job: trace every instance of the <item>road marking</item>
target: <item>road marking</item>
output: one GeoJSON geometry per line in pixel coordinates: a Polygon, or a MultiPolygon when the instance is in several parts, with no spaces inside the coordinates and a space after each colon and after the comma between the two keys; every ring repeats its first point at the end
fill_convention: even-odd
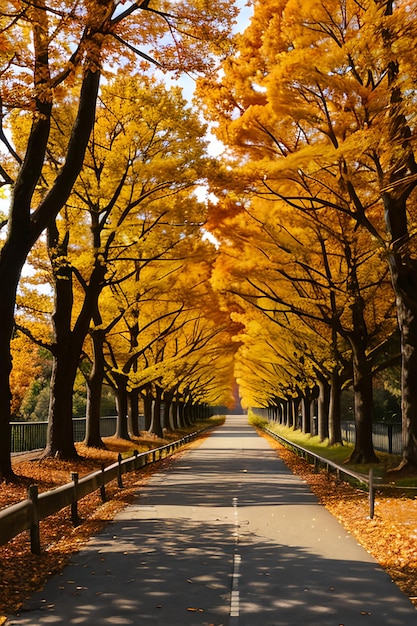
{"type": "Polygon", "coordinates": [[[229,626],[238,626],[240,611],[240,599],[239,584],[240,574],[241,556],[238,552],[239,534],[238,511],[238,497],[233,497],[233,503],[235,519],[235,530],[234,534],[235,542],[231,589],[230,612],[229,626]]]}
{"type": "MultiPolygon", "coordinates": [[[[240,602],[239,583],[240,573],[241,555],[235,552],[234,557],[233,565],[232,584],[231,594],[230,615],[231,618],[238,618],[240,610],[240,602]]],[[[238,622],[230,620],[230,624],[235,624],[238,622]]]]}

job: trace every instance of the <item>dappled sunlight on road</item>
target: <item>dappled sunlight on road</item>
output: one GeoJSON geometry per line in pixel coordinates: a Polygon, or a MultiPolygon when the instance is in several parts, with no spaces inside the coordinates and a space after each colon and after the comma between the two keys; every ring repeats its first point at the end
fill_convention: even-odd
{"type": "Polygon", "coordinates": [[[227,423],[196,448],[191,449],[158,473],[140,491],[137,501],[126,509],[76,557],[73,564],[47,585],[46,589],[34,597],[18,618],[9,621],[8,625],[84,625],[107,624],[175,626],[285,626],[310,624],[314,626],[357,626],[361,621],[368,626],[416,626],[417,612],[375,562],[317,501],[306,484],[287,469],[267,443],[239,418],[233,418],[233,428],[227,423]]]}

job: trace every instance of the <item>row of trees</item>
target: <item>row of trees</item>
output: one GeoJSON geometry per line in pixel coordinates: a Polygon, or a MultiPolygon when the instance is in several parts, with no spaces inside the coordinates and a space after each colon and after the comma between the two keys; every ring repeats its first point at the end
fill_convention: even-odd
{"type": "Polygon", "coordinates": [[[161,435],[161,403],[175,428],[178,407],[203,403],[228,404],[236,377],[244,404],[280,408],[302,404],[305,429],[310,428],[312,400],[319,400],[318,432],[332,444],[340,442],[340,400],[342,388],[353,385],[357,435],[353,461],[375,461],[371,440],[373,378],[401,365],[402,414],[405,443],[403,466],[417,466],[417,311],[414,243],[417,172],[414,135],[416,66],[412,60],[417,21],[412,1],[366,0],[321,0],[315,3],[283,0],[255,3],[252,23],[242,35],[230,37],[236,8],[221,0],[209,6],[204,2],[165,3],[62,0],[56,7],[16,0],[0,11],[1,115],[0,139],[7,152],[0,167],[1,184],[13,188],[10,212],[5,218],[0,261],[0,476],[12,477],[9,436],[10,382],[18,389],[11,359],[11,342],[29,341],[52,356],[47,455],[73,458],[72,413],[75,380],[82,373],[87,385],[88,445],[99,445],[99,410],[103,381],[114,389],[119,417],[117,435],[126,437],[137,432],[138,399],[153,410],[150,430],[161,435]],[[158,82],[149,71],[151,62],[165,69],[192,71],[199,76],[196,102],[226,147],[220,163],[208,158],[200,115],[188,107],[178,91],[158,82]],[[195,190],[203,185],[214,193],[202,202],[195,190]],[[218,248],[204,240],[203,227],[215,234],[218,248]],[[33,269],[20,276],[26,263],[33,269]],[[213,71],[220,58],[222,71],[213,71]]]}
{"type": "MultiPolygon", "coordinates": [[[[93,413],[104,371],[115,388],[120,414],[124,419],[128,394],[151,384],[156,395],[158,383],[172,394],[180,393],[184,400],[202,400],[203,390],[214,389],[213,377],[206,365],[218,353],[212,343],[223,331],[214,307],[208,308],[207,328],[199,321],[194,302],[209,295],[197,274],[206,272],[211,260],[199,232],[205,212],[190,191],[201,179],[202,129],[195,115],[187,111],[177,92],[168,92],[148,77],[150,67],[201,74],[212,70],[215,57],[227,53],[236,8],[221,0],[210,6],[197,0],[181,2],[117,2],[113,0],[61,0],[50,6],[46,1],[5,0],[0,11],[0,139],[4,153],[0,169],[1,185],[12,190],[10,210],[4,217],[0,257],[0,478],[12,478],[9,429],[11,402],[10,377],[12,369],[11,342],[15,332],[16,296],[19,287],[19,329],[50,351],[53,357],[47,455],[75,456],[72,440],[72,391],[77,368],[81,363],[88,381],[89,409],[93,413]],[[29,255],[36,270],[34,278],[54,287],[54,300],[36,290],[28,294],[26,285],[20,285],[21,274],[29,255]],[[182,272],[191,272],[191,282],[185,290],[182,272]],[[206,354],[200,359],[192,355],[205,346],[206,354]]],[[[91,418],[89,440],[97,443],[97,423],[91,418]]],[[[118,431],[125,433],[123,420],[118,431]]]]}
{"type": "MultiPolygon", "coordinates": [[[[162,437],[161,405],[163,401],[166,415],[165,426],[172,429],[184,424],[184,407],[231,399],[225,374],[232,366],[229,316],[220,311],[209,282],[215,247],[202,239],[206,208],[195,194],[196,184],[201,183],[212,165],[205,155],[204,128],[183,99],[178,88],[169,89],[145,76],[125,76],[124,72],[108,80],[102,88],[97,105],[95,127],[88,146],[82,169],[64,209],[48,227],[46,237],[39,240],[27,258],[32,271],[19,282],[15,328],[53,356],[50,386],[48,445],[43,455],[73,458],[76,454],[72,433],[74,388],[78,371],[84,375],[87,386],[87,446],[102,446],[99,427],[103,381],[114,390],[118,417],[116,435],[123,438],[138,434],[138,406],[142,401],[149,431],[162,437]],[[213,362],[221,361],[213,371],[213,362]]],[[[59,111],[60,119],[53,122],[50,160],[52,175],[62,152],[62,138],[67,135],[72,103],[59,111]]],[[[14,129],[14,143],[24,140],[20,118],[14,129]]]]}
{"type": "Polygon", "coordinates": [[[224,178],[218,182],[218,202],[212,205],[210,227],[222,243],[213,282],[228,301],[234,319],[245,326],[238,358],[237,374],[245,404],[277,407],[302,398],[307,416],[313,395],[319,394],[319,433],[333,443],[340,442],[340,392],[344,385],[353,384],[357,435],[353,461],[375,461],[372,443],[372,387],[375,374],[401,363],[402,416],[405,447],[402,467],[417,465],[417,271],[415,250],[417,165],[415,158],[416,82],[415,43],[417,20],[414,2],[383,0],[324,0],[301,3],[297,0],[273,0],[255,4],[252,23],[236,41],[236,52],[223,63],[222,72],[200,81],[200,95],[219,138],[226,144],[224,178]]]}

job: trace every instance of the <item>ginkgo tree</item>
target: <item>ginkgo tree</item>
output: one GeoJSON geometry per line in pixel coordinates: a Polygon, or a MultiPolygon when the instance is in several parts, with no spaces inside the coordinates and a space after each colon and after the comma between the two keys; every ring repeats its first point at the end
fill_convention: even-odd
{"type": "Polygon", "coordinates": [[[414,135],[415,112],[413,83],[416,74],[409,55],[415,37],[417,24],[413,3],[406,0],[398,2],[370,0],[361,4],[354,1],[325,0],[315,3],[301,3],[296,0],[256,3],[253,20],[247,31],[236,39],[237,53],[223,65],[223,73],[202,82],[200,95],[205,95],[207,114],[216,122],[219,138],[230,147],[230,165],[236,159],[232,185],[275,202],[283,202],[294,211],[319,215],[331,209],[349,218],[360,234],[366,231],[373,247],[378,247],[390,271],[402,344],[402,408],[405,445],[402,466],[417,466],[417,394],[415,383],[417,350],[415,285],[417,276],[414,258],[415,200],[417,178],[414,135]]]}
{"type": "MultiPolygon", "coordinates": [[[[190,230],[198,231],[204,219],[204,206],[198,202],[192,190],[202,177],[204,162],[204,130],[197,117],[187,106],[178,89],[169,89],[145,77],[135,76],[125,77],[121,73],[102,88],[96,114],[96,124],[87,151],[83,167],[66,206],[55,221],[48,228],[48,249],[54,279],[55,309],[53,316],[54,339],[51,349],[54,356],[49,417],[48,440],[44,456],[76,457],[72,436],[72,400],[73,386],[82,349],[92,319],[100,316],[98,300],[105,285],[117,285],[123,290],[123,283],[130,279],[139,280],[140,268],[154,260],[168,255],[190,230]]],[[[57,121],[52,137],[54,150],[49,157],[53,171],[62,149],[62,141],[71,111],[57,121]]],[[[120,312],[115,312],[115,318],[121,318],[120,312]]],[[[97,435],[94,442],[99,445],[97,435]]]]}
{"type": "MultiPolygon", "coordinates": [[[[236,243],[226,250],[226,262],[230,264],[234,248],[239,247],[239,252],[234,252],[232,280],[226,288],[245,299],[282,328],[285,333],[297,335],[297,324],[291,320],[295,316],[301,319],[301,328],[308,326],[317,333],[318,338],[328,335],[328,365],[333,357],[334,365],[331,369],[330,441],[335,444],[341,441],[340,418],[340,390],[344,378],[353,378],[357,432],[356,445],[352,458],[370,461],[375,459],[372,444],[372,372],[375,368],[390,327],[390,301],[386,296],[391,287],[382,279],[385,268],[365,231],[357,232],[353,221],[346,217],[342,218],[331,209],[323,210],[319,217],[314,213],[293,210],[278,201],[270,203],[254,198],[240,214],[225,220],[231,233],[227,236],[236,243]]],[[[315,348],[306,346],[292,352],[304,361],[315,348]]],[[[221,273],[221,261],[218,266],[221,273]]]]}
{"type": "MultiPolygon", "coordinates": [[[[184,406],[191,407],[203,398],[207,401],[214,395],[208,381],[224,382],[216,389],[216,394],[224,395],[226,386],[230,393],[231,378],[223,379],[224,365],[220,365],[223,355],[228,363],[235,347],[230,338],[230,322],[227,312],[221,312],[215,305],[216,300],[209,288],[210,258],[213,254],[213,246],[201,241],[201,233],[184,237],[175,250],[174,258],[156,259],[142,268],[139,275],[127,285],[112,287],[113,305],[116,310],[125,309],[126,313],[107,335],[103,345],[106,367],[106,376],[115,389],[120,403],[119,410],[120,436],[129,437],[126,419],[129,394],[133,398],[132,390],[139,389],[143,395],[146,428],[160,437],[163,431],[161,404],[164,399],[166,416],[165,425],[172,427],[183,424],[187,417],[183,412],[184,406]],[[177,413],[169,423],[171,404],[177,413]],[[203,389],[202,379],[207,385],[207,389],[203,389]],[[182,414],[178,418],[178,408],[182,414]]],[[[116,317],[110,306],[103,308],[103,322],[106,315],[111,320],[116,317]]]]}

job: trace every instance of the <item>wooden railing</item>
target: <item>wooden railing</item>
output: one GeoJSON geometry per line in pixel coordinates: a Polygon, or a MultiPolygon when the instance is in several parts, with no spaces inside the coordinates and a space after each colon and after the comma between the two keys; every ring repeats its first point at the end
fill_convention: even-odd
{"type": "Polygon", "coordinates": [[[41,547],[40,543],[39,524],[42,520],[66,507],[71,507],[71,518],[75,525],[80,523],[77,510],[77,504],[79,500],[95,491],[100,490],[102,501],[106,501],[106,493],[105,486],[112,481],[117,479],[119,488],[123,487],[122,476],[126,473],[138,470],[145,466],[168,456],[211,428],[205,428],[190,434],[178,440],[158,448],[142,453],[137,452],[131,457],[124,459],[119,455],[118,461],[109,466],[80,478],[76,473],[72,473],[72,481],[55,489],[39,494],[36,485],[29,487],[27,499],[0,511],[0,546],[5,544],[19,534],[25,531],[30,531],[31,551],[35,554],[40,554],[41,547]]]}

